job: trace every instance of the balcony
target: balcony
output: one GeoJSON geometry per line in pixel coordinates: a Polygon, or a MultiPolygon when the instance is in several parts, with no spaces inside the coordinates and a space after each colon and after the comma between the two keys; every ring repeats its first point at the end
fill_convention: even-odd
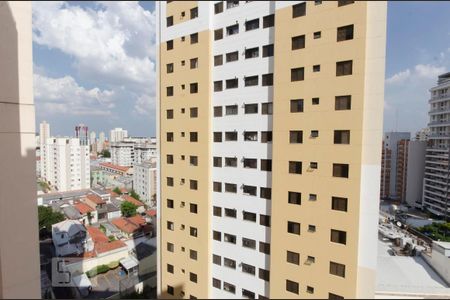
{"type": "Polygon", "coordinates": [[[450,120],[445,120],[441,121],[435,121],[428,123],[428,126],[431,127],[435,127],[450,126],[450,120]]]}
{"type": "Polygon", "coordinates": [[[447,100],[450,100],[450,94],[444,94],[440,95],[434,96],[429,100],[429,103],[434,103],[447,100]]]}

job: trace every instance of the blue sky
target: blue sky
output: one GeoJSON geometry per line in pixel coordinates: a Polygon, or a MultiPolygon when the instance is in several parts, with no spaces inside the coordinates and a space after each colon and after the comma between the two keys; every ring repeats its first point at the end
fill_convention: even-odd
{"type": "MultiPolygon", "coordinates": [[[[112,127],[124,127],[133,135],[155,135],[155,22],[154,3],[150,1],[113,3],[73,1],[69,3],[33,3],[33,38],[36,115],[37,123],[46,120],[50,123],[53,135],[73,135],[75,124],[86,123],[91,130],[108,132],[112,127]]],[[[427,125],[428,89],[435,84],[437,75],[450,70],[450,2],[402,2],[388,2],[385,103],[384,130],[401,130],[414,132],[427,125]]]]}

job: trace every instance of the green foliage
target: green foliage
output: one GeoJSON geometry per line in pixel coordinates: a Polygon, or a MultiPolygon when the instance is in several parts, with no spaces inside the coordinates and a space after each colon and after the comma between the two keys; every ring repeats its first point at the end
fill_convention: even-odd
{"type": "Polygon", "coordinates": [[[109,271],[110,269],[108,265],[100,265],[86,272],[86,274],[88,277],[89,278],[95,277],[96,275],[105,273],[109,271]]]}
{"type": "Polygon", "coordinates": [[[117,187],[113,189],[113,193],[114,192],[119,195],[123,194],[122,193],[119,187],[117,187]]]}
{"type": "Polygon", "coordinates": [[[116,239],[113,235],[109,235],[111,236],[108,236],[109,241],[112,242],[110,241],[115,241],[116,239]]]}
{"type": "Polygon", "coordinates": [[[446,223],[433,223],[430,225],[428,225],[418,228],[419,231],[434,240],[438,240],[446,242],[450,242],[450,223],[448,222],[446,223]]]}
{"type": "Polygon", "coordinates": [[[38,184],[44,192],[46,192],[50,190],[50,187],[47,182],[43,181],[38,181],[38,184]]]}
{"type": "Polygon", "coordinates": [[[121,203],[121,210],[122,216],[127,217],[131,217],[136,215],[137,206],[131,202],[125,201],[121,203]]]}
{"type": "Polygon", "coordinates": [[[108,158],[112,157],[111,156],[111,154],[109,150],[105,149],[100,153],[103,157],[108,158]]]}
{"type": "Polygon", "coordinates": [[[105,229],[104,225],[100,224],[99,229],[104,233],[106,233],[106,227],[105,229]]]}
{"type": "Polygon", "coordinates": [[[112,270],[116,269],[119,265],[119,261],[113,261],[109,263],[108,266],[110,270],[112,270]]]}
{"type": "Polygon", "coordinates": [[[65,218],[63,214],[58,212],[54,212],[51,207],[39,206],[38,207],[38,211],[39,229],[45,228],[50,231],[53,224],[55,224],[65,220],[65,218]]]}
{"type": "Polygon", "coordinates": [[[91,212],[87,212],[87,216],[89,224],[90,226],[92,222],[91,222],[93,217],[91,212]]]}
{"type": "Polygon", "coordinates": [[[133,190],[131,190],[130,195],[132,197],[138,200],[140,200],[140,196],[133,190]]]}

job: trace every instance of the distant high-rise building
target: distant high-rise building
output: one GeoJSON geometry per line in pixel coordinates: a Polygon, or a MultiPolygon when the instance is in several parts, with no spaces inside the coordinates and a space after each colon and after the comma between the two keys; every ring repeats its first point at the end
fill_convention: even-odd
{"type": "Polygon", "coordinates": [[[157,172],[156,165],[156,156],[154,156],[153,159],[143,162],[134,165],[133,170],[133,188],[135,192],[139,195],[141,200],[147,203],[152,206],[157,203],[151,203],[152,198],[156,193],[157,172]]]}
{"type": "Polygon", "coordinates": [[[409,141],[408,146],[408,150],[406,178],[406,192],[405,199],[408,204],[413,207],[418,208],[422,208],[423,182],[425,170],[425,166],[426,148],[427,142],[420,140],[416,140],[414,141],[409,141]]]}
{"type": "Polygon", "coordinates": [[[51,135],[50,129],[50,125],[45,121],[43,121],[40,125],[40,129],[39,133],[40,139],[39,137],[40,145],[40,155],[41,157],[39,161],[40,165],[40,174],[39,176],[44,178],[47,177],[47,171],[46,161],[47,163],[46,155],[47,157],[46,141],[51,135]]]}
{"type": "Polygon", "coordinates": [[[139,164],[150,159],[151,157],[155,156],[157,152],[156,145],[151,143],[142,143],[134,141],[131,139],[125,139],[124,141],[120,142],[111,143],[110,146],[111,158],[111,162],[116,165],[123,166],[127,166],[131,167],[135,165],[135,164],[139,164]]]}
{"type": "Polygon", "coordinates": [[[90,145],[92,145],[96,143],[96,135],[95,131],[91,131],[89,134],[90,140],[90,145]]]}
{"type": "Polygon", "coordinates": [[[422,129],[416,133],[415,138],[415,140],[420,141],[427,141],[430,133],[430,128],[424,128],[422,129]]]}
{"type": "Polygon", "coordinates": [[[97,141],[97,152],[102,152],[104,150],[105,144],[105,134],[104,132],[100,132],[99,135],[99,137],[97,141]]]}
{"type": "Polygon", "coordinates": [[[123,141],[127,136],[128,138],[128,134],[127,130],[123,130],[122,128],[116,128],[110,131],[110,138],[109,142],[111,143],[115,142],[119,142],[123,141]]]}
{"type": "Polygon", "coordinates": [[[383,105],[386,25],[386,2],[356,1],[157,1],[158,93],[159,192],[158,197],[158,296],[162,298],[364,298],[373,298],[376,278],[376,258],[383,105]]]}
{"type": "Polygon", "coordinates": [[[435,215],[443,217],[448,217],[450,213],[450,167],[449,163],[450,139],[450,73],[446,73],[438,76],[438,81],[436,86],[430,89],[431,96],[429,100],[430,107],[429,116],[430,121],[428,125],[430,132],[427,138],[427,142],[425,169],[423,196],[423,205],[425,209],[435,215]]]}
{"type": "Polygon", "coordinates": [[[75,127],[75,137],[79,139],[80,143],[80,145],[87,146],[85,145],[89,146],[90,145],[89,140],[88,128],[87,126],[83,124],[80,124],[75,127]]]}

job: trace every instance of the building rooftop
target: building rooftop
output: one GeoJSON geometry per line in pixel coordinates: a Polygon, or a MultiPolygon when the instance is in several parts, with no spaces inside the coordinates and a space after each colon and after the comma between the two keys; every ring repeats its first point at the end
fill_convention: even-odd
{"type": "Polygon", "coordinates": [[[145,211],[146,214],[151,217],[154,216],[156,216],[157,213],[155,209],[152,209],[145,211]]]}
{"type": "Polygon", "coordinates": [[[139,230],[139,226],[129,221],[125,218],[118,218],[113,220],[110,222],[122,231],[127,233],[130,234],[134,233],[139,230]]]}
{"type": "Polygon", "coordinates": [[[122,172],[127,172],[130,168],[128,167],[115,165],[111,163],[107,162],[103,162],[99,164],[101,166],[113,169],[115,169],[122,172]]]}
{"type": "Polygon", "coordinates": [[[89,213],[87,212],[92,212],[96,210],[94,209],[85,203],[83,202],[79,202],[75,204],[74,203],[74,207],[78,210],[79,213],[83,215],[89,213]]]}
{"type": "Polygon", "coordinates": [[[144,204],[140,201],[128,195],[123,195],[121,196],[123,200],[134,204],[135,205],[139,207],[142,206],[144,206],[144,204]]]}
{"type": "Polygon", "coordinates": [[[62,206],[61,208],[63,212],[67,217],[68,218],[72,220],[77,220],[82,217],[79,210],[73,206],[67,204],[67,206],[62,206]]]}
{"type": "Polygon", "coordinates": [[[90,194],[86,195],[86,198],[99,205],[107,203],[106,202],[106,201],[96,194],[90,194]]]}

